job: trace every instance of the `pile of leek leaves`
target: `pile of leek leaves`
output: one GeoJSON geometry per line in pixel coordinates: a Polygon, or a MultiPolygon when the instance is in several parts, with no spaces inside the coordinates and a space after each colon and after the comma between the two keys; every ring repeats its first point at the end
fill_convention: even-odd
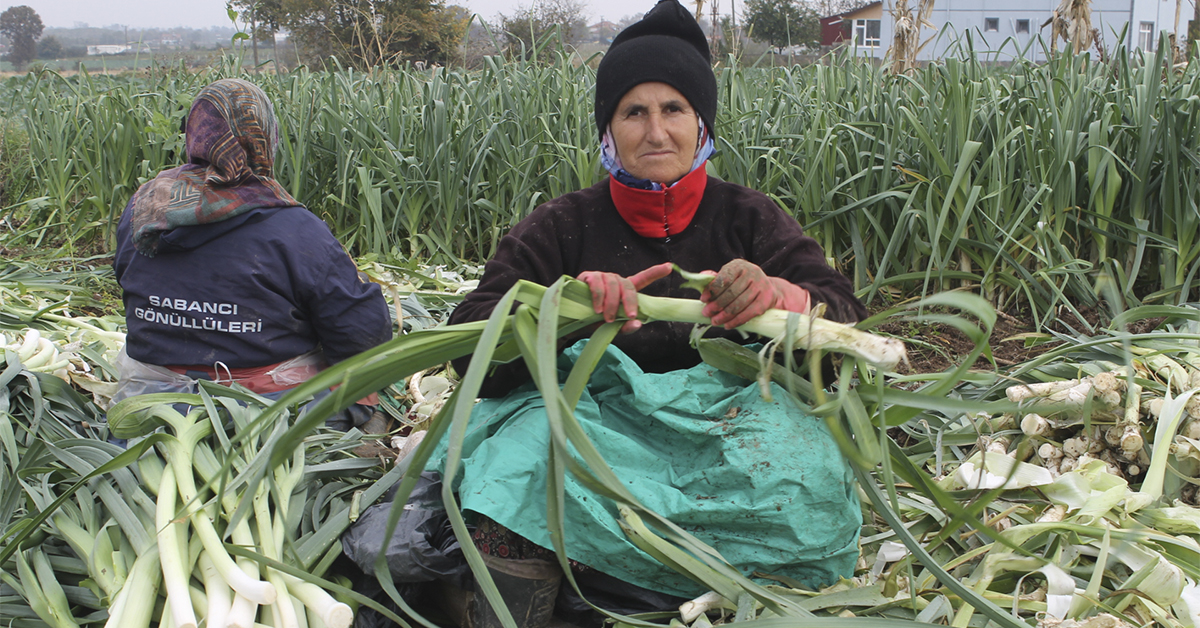
{"type": "MultiPolygon", "coordinates": [[[[618,507],[633,541],[650,554],[714,591],[701,613],[613,618],[625,625],[766,621],[770,626],[913,622],[971,626],[1029,626],[1034,620],[1079,619],[1104,611],[1134,625],[1200,626],[1195,582],[1200,579],[1200,525],[1194,508],[1166,502],[1170,495],[1146,495],[1090,467],[1071,473],[1053,491],[1013,483],[1020,466],[1012,463],[999,488],[947,487],[930,473],[947,474],[972,454],[982,415],[1015,411],[1015,404],[993,400],[995,376],[967,370],[983,354],[995,314],[982,300],[963,294],[942,294],[862,323],[866,328],[884,318],[905,318],[953,326],[976,341],[976,349],[955,368],[943,374],[904,377],[867,363],[862,350],[843,357],[836,383],[806,382],[791,364],[781,365],[732,343],[701,340],[701,353],[710,364],[752,379],[771,377],[825,419],[856,472],[864,499],[863,558],[856,576],[822,591],[805,591],[769,574],[742,574],[724,562],[718,552],[639,504],[596,453],[571,413],[590,372],[621,323],[601,324],[565,382],[559,382],[555,366],[558,338],[596,325],[586,287],[567,279],[547,288],[522,283],[506,296],[488,321],[415,332],[329,369],[256,415],[228,437],[231,443],[259,442],[262,448],[241,469],[225,468],[240,488],[233,512],[246,511],[259,484],[272,485],[273,470],[293,459],[329,415],[361,397],[419,371],[473,352],[475,360],[420,448],[373,487],[373,500],[403,472],[390,519],[393,526],[437,440],[449,439],[446,486],[451,487],[467,419],[489,362],[524,359],[544,397],[552,433],[547,524],[563,565],[562,488],[566,472],[618,507]],[[291,408],[317,391],[338,384],[337,391],[295,419],[291,408]],[[902,449],[887,434],[896,427],[930,436],[902,449]],[[929,314],[927,308],[956,309],[966,315],[929,314]],[[1053,508],[1061,517],[1044,517],[1053,508]]],[[[16,551],[31,551],[53,513],[94,499],[74,497],[99,476],[127,466],[150,449],[138,445],[87,472],[77,469],[59,474],[60,496],[36,501],[3,530],[0,560],[11,561],[16,551]]],[[[442,498],[484,595],[500,610],[499,596],[471,542],[454,494],[446,487],[442,498]]],[[[811,344],[806,317],[790,315],[769,348],[806,348],[811,361],[846,348],[811,344]]],[[[381,561],[375,574],[400,608],[409,611],[381,561]]],[[[262,555],[238,551],[240,556],[273,568],[288,569],[262,555]]],[[[344,529],[350,506],[322,524],[344,529]]],[[[303,544],[302,530],[287,542],[288,553],[303,544]]],[[[419,614],[409,612],[409,621],[429,625],[419,614]]],[[[671,313],[657,310],[655,319],[671,318],[671,313]]],[[[72,608],[84,607],[78,590],[72,608]]],[[[320,582],[336,593],[336,583],[320,582]]]]}

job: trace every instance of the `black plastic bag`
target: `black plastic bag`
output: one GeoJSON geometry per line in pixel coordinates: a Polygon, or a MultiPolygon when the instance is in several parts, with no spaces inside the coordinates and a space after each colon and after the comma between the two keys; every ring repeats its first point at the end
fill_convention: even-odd
{"type": "MultiPolygon", "coordinates": [[[[401,617],[411,620],[396,603],[391,600],[373,576],[358,573],[353,586],[353,590],[378,602],[391,612],[401,617]]],[[[354,619],[353,628],[398,628],[398,624],[372,608],[365,605],[359,607],[354,619]]],[[[397,584],[397,590],[406,601],[417,600],[425,596],[424,589],[429,585],[425,583],[414,583],[412,584],[397,584]]]]}
{"type": "Polygon", "coordinates": [[[433,472],[424,472],[419,478],[390,539],[384,539],[394,488],[379,503],[367,508],[342,536],[343,552],[366,574],[373,574],[377,557],[382,547],[393,580],[398,583],[414,583],[442,581],[464,589],[470,588],[473,579],[441,500],[441,475],[433,472]]]}
{"type": "MultiPolygon", "coordinates": [[[[441,497],[442,484],[440,473],[424,472],[418,480],[385,550],[389,569],[399,591],[410,604],[424,606],[433,601],[429,583],[441,581],[466,591],[474,590],[474,579],[446,514],[441,497]]],[[[395,486],[377,503],[366,510],[342,537],[343,552],[364,574],[357,579],[355,589],[382,603],[395,612],[400,611],[374,580],[374,563],[384,543],[384,534],[395,491],[395,486]]],[[[576,572],[575,576],[585,596],[594,603],[611,611],[626,614],[674,609],[687,600],[639,587],[591,569],[576,572]]],[[[556,616],[581,627],[600,626],[604,618],[579,597],[565,581],[556,600],[556,616]]],[[[355,628],[386,628],[395,624],[364,606],[356,619],[355,628]]]]}

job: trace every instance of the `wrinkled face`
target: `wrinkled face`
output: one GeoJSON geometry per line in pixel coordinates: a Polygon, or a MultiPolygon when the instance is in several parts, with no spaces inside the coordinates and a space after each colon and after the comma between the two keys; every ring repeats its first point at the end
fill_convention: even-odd
{"type": "Polygon", "coordinates": [[[618,155],[626,171],[635,177],[665,184],[673,183],[688,173],[694,160],[699,130],[697,114],[688,101],[678,90],[662,82],[646,82],[638,85],[626,93],[619,102],[611,122],[612,133],[618,155]]]}

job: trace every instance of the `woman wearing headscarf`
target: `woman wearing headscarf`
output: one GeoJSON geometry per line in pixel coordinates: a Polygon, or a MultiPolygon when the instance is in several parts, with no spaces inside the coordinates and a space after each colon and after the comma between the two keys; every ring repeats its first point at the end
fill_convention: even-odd
{"type": "MultiPolygon", "coordinates": [[[[706,39],[692,15],[675,0],[662,0],[642,19],[619,34],[598,67],[594,114],[607,178],[595,185],[544,203],[503,238],[478,287],[452,314],[451,323],[486,319],[502,296],[521,278],[548,286],[562,275],[576,276],[591,287],[595,310],[611,322],[622,312],[636,317],[636,293],[695,299],[670,266],[716,274],[700,297],[714,327],[708,334],[746,342],[732,329],[773,307],[803,313],[823,302],[827,318],[853,324],[867,315],[847,279],[829,266],[819,245],[765,194],[706,175],[706,162],[713,153],[717,89],[706,39]]],[[[776,390],[775,402],[763,401],[757,387],[703,365],[689,342],[691,324],[628,321],[600,364],[575,413],[594,443],[640,502],[711,545],[743,573],[772,572],[816,588],[853,574],[861,516],[851,473],[823,423],[776,390]]],[[[458,494],[477,524],[475,541],[519,626],[545,627],[560,581],[545,520],[547,428],[543,406],[522,364],[493,370],[465,441],[458,494]]],[[[624,536],[611,505],[568,477],[565,513],[566,551],[586,597],[603,608],[625,612],[674,605],[705,590],[641,552],[624,536]]],[[[468,623],[477,627],[499,626],[491,607],[477,594],[468,608],[468,623]]],[[[568,368],[580,346],[565,350],[559,368],[568,368]]],[[[574,592],[563,591],[560,612],[574,592]]]]}
{"type": "MultiPolygon", "coordinates": [[[[185,123],[187,164],[163,172],[139,188],[120,220],[114,266],[123,294],[128,330],[118,399],[147,392],[189,392],[194,379],[236,382],[260,394],[275,395],[304,381],[324,367],[391,339],[392,323],[380,287],[360,281],[355,265],[325,223],[302,206],[273,177],[273,164],[280,137],[271,101],[257,86],[240,79],[222,79],[207,86],[196,96],[185,123]]],[[[370,416],[364,406],[346,416],[359,423],[370,416]]]]}

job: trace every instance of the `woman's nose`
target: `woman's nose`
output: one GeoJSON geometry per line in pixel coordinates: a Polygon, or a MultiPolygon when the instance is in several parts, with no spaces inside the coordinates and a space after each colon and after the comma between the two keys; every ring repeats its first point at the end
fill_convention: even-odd
{"type": "Polygon", "coordinates": [[[658,144],[666,141],[667,135],[663,118],[660,113],[653,113],[648,116],[646,135],[647,139],[658,144]]]}

